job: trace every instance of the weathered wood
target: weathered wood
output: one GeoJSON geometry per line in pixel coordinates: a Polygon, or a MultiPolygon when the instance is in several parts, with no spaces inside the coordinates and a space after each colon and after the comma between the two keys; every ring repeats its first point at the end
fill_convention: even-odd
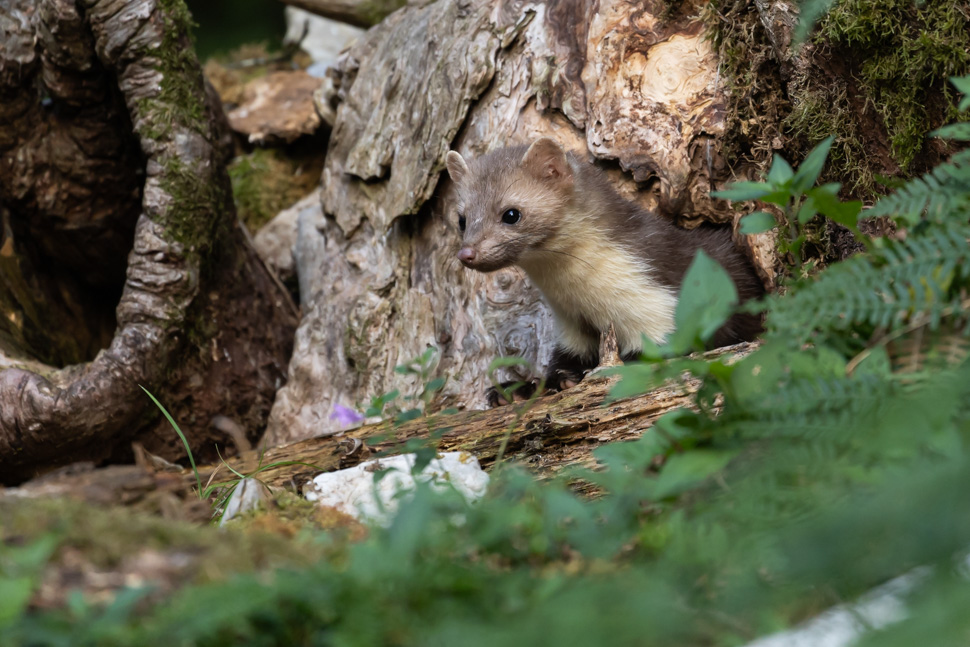
{"type": "MultiPolygon", "coordinates": [[[[503,460],[525,465],[540,477],[548,477],[566,467],[597,468],[592,452],[603,444],[633,440],[648,432],[657,419],[676,408],[691,407],[700,381],[688,377],[636,397],[603,404],[617,377],[599,377],[594,374],[572,389],[537,398],[532,403],[519,403],[482,411],[468,411],[450,415],[432,415],[395,426],[389,421],[365,425],[341,434],[308,439],[283,446],[246,452],[226,462],[235,470],[246,475],[256,474],[266,485],[298,491],[317,474],[350,467],[381,453],[398,454],[409,439],[430,439],[432,434],[444,432],[436,443],[439,451],[465,451],[476,456],[485,470],[493,468],[503,442],[507,441],[503,460]]],[[[196,502],[188,493],[197,486],[194,473],[184,469],[180,475],[146,464],[138,466],[71,470],[48,476],[7,492],[5,496],[72,497],[99,503],[113,502],[157,510],[160,494],[152,494],[157,490],[170,499],[177,495],[189,506],[187,513],[165,512],[172,516],[199,518],[196,502]]],[[[199,466],[202,483],[229,481],[236,478],[223,464],[199,466]]],[[[753,351],[758,344],[744,343],[703,354],[708,359],[727,355],[738,359],[753,351]]],[[[578,491],[588,492],[588,485],[577,484],[578,491]]]]}
{"type": "MultiPolygon", "coordinates": [[[[447,429],[438,444],[439,451],[465,451],[476,456],[485,470],[492,469],[502,442],[508,437],[504,458],[529,466],[540,476],[549,476],[566,467],[595,467],[594,449],[608,443],[638,439],[662,415],[677,408],[690,406],[699,383],[692,379],[656,390],[642,396],[602,405],[616,378],[593,378],[572,389],[538,399],[532,404],[520,403],[482,411],[469,411],[452,415],[434,415],[395,426],[388,423],[367,425],[340,435],[314,438],[267,450],[264,454],[249,452],[229,461],[233,468],[245,474],[276,462],[300,461],[311,465],[273,467],[259,472],[259,478],[271,486],[302,487],[314,474],[348,467],[379,452],[400,453],[402,445],[410,439],[427,438],[434,432],[447,429]],[[345,456],[354,446],[347,439],[361,439],[365,447],[350,456],[345,456]]],[[[204,478],[211,474],[212,467],[201,470],[204,478]]]]}
{"type": "Polygon", "coordinates": [[[394,11],[404,6],[408,0],[282,0],[285,4],[305,10],[320,16],[359,27],[369,27],[378,23],[394,11]]]}
{"type": "Polygon", "coordinates": [[[181,2],[90,0],[14,0],[0,4],[4,46],[0,51],[0,121],[14,125],[0,133],[0,267],[24,270],[12,279],[4,271],[0,289],[0,482],[14,483],[54,466],[85,459],[123,458],[134,439],[156,454],[175,458],[180,444],[138,385],[159,394],[203,456],[224,436],[209,423],[216,414],[230,415],[254,437],[261,429],[288,359],[297,311],[248,244],[237,223],[226,169],[229,131],[220,106],[207,89],[189,41],[189,16],[181,2]],[[71,316],[71,323],[91,331],[81,355],[44,351],[44,334],[55,338],[66,317],[37,316],[57,307],[70,314],[97,311],[100,317],[71,316]],[[94,290],[76,290],[85,281],[94,290]]]}
{"type": "Polygon", "coordinates": [[[450,379],[433,407],[484,408],[488,366],[496,356],[523,356],[533,368],[505,369],[501,380],[542,374],[556,340],[551,313],[520,270],[513,267],[486,275],[463,269],[454,257],[459,242],[451,183],[439,175],[449,147],[471,158],[490,150],[549,135],[592,162],[598,159],[626,195],[647,207],[679,208],[683,223],[734,219],[726,204],[714,205],[706,194],[729,176],[716,150],[723,104],[716,62],[690,7],[668,16],[664,4],[633,1],[516,0],[508,2],[442,0],[425,6],[407,6],[368,31],[336,64],[319,104],[333,127],[322,184],[322,212],[301,214],[296,258],[305,315],[297,336],[288,382],[277,397],[266,438],[273,445],[338,430],[330,415],[334,404],[353,406],[395,389],[411,394],[417,386],[412,378],[393,369],[432,346],[440,349],[437,371],[450,379]],[[637,192],[637,180],[644,180],[651,190],[637,192]]]}

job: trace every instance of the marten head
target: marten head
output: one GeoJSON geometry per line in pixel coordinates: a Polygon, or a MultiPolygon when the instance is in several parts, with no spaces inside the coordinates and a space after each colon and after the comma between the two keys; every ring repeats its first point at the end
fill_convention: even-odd
{"type": "Polygon", "coordinates": [[[484,272],[493,271],[528,260],[542,252],[545,245],[555,238],[565,213],[573,201],[574,173],[566,154],[557,142],[549,138],[541,138],[530,145],[505,148],[466,162],[459,153],[450,150],[446,159],[449,175],[457,186],[458,199],[457,203],[458,227],[462,234],[462,244],[457,257],[466,267],[484,272]]]}

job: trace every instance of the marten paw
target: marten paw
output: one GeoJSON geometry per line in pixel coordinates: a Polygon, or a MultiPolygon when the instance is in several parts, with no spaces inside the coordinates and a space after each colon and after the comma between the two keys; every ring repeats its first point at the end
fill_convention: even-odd
{"type": "Polygon", "coordinates": [[[552,390],[557,391],[562,391],[576,386],[585,376],[585,371],[576,371],[564,369],[557,369],[550,372],[546,379],[547,387],[552,390]]]}
{"type": "Polygon", "coordinates": [[[494,408],[517,402],[523,402],[528,400],[534,396],[539,385],[539,381],[536,378],[528,381],[512,381],[501,383],[500,388],[492,387],[486,390],[486,401],[489,408],[494,408]],[[511,397],[511,402],[508,401],[507,396],[511,397]]]}

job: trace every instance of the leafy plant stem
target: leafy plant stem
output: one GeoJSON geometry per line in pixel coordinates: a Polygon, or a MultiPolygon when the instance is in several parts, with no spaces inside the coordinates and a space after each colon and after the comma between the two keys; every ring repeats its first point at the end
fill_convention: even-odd
{"type": "Polygon", "coordinates": [[[200,475],[197,468],[192,451],[186,437],[176,422],[164,406],[143,386],[138,386],[143,390],[159,409],[179,436],[184,446],[197,482],[197,494],[201,500],[203,497],[203,489],[200,475]]]}

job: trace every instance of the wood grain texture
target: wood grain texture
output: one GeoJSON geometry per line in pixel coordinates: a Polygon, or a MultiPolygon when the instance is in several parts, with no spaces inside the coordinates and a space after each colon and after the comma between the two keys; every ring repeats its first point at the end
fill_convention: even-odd
{"type": "Polygon", "coordinates": [[[394,368],[433,346],[440,350],[437,371],[449,381],[431,408],[483,409],[490,362],[498,356],[522,356],[532,367],[502,369],[497,377],[511,380],[543,373],[555,342],[554,323],[549,309],[518,267],[483,275],[463,268],[455,258],[459,242],[452,184],[442,173],[445,153],[452,148],[467,157],[548,136],[605,170],[623,194],[650,210],[663,202],[680,207],[679,219],[690,226],[704,219],[731,222],[734,216],[723,202],[716,210],[706,193],[727,181],[727,170],[717,154],[721,103],[716,61],[689,7],[668,17],[663,2],[540,0],[442,0],[426,6],[408,6],[374,27],[341,58],[317,101],[334,123],[323,179],[321,211],[301,215],[296,257],[304,311],[287,382],[277,397],[266,438],[273,445],[339,430],[330,415],[335,404],[363,408],[374,397],[396,389],[408,395],[421,388],[412,377],[395,373],[394,368]]]}
{"type": "MultiPolygon", "coordinates": [[[[317,474],[353,466],[380,453],[397,454],[408,440],[428,437],[445,430],[438,443],[439,451],[465,451],[477,456],[484,470],[492,470],[502,443],[508,437],[504,459],[524,465],[540,477],[548,477],[567,467],[598,468],[592,451],[604,444],[634,440],[649,432],[656,419],[678,408],[693,406],[693,396],[700,383],[690,377],[641,395],[603,404],[616,378],[591,376],[572,389],[535,399],[531,405],[522,403],[486,410],[419,418],[396,427],[388,422],[366,425],[336,436],[316,437],[262,451],[249,451],[227,462],[235,470],[248,476],[259,470],[258,478],[269,486],[300,491],[317,474]],[[296,461],[300,464],[265,466],[296,461]]],[[[7,492],[5,496],[59,497],[70,496],[97,503],[122,503],[157,510],[160,495],[181,497],[187,507],[183,512],[177,505],[166,513],[180,518],[198,514],[190,490],[195,487],[195,475],[188,469],[179,474],[153,470],[147,466],[116,467],[98,470],[81,469],[52,475],[7,492]]],[[[224,481],[234,478],[224,465],[202,465],[199,469],[203,483],[224,481]]],[[[741,358],[756,349],[758,344],[744,343],[703,354],[707,358],[727,356],[741,358]]],[[[588,492],[588,485],[576,484],[578,491],[588,492]]]]}

